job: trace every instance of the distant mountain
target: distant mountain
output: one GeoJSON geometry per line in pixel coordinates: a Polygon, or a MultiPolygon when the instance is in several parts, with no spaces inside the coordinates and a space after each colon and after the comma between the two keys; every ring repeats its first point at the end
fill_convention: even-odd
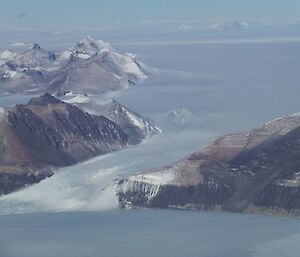
{"type": "Polygon", "coordinates": [[[0,55],[0,83],[2,92],[31,92],[34,90],[37,92],[48,92],[52,94],[61,95],[69,92],[98,94],[111,90],[126,89],[130,84],[147,78],[149,74],[146,65],[137,61],[133,55],[121,51],[115,48],[108,43],[88,37],[82,40],[73,47],[60,53],[46,50],[35,44],[30,48],[21,53],[14,53],[7,50],[0,55]]]}
{"type": "Polygon", "coordinates": [[[192,113],[188,109],[184,108],[182,108],[178,109],[172,110],[167,113],[166,118],[172,123],[178,125],[184,125],[189,118],[191,117],[192,113]]]}
{"type": "Polygon", "coordinates": [[[0,108],[0,193],[8,193],[28,184],[35,183],[43,178],[51,175],[53,168],[74,164],[95,156],[119,150],[127,146],[128,142],[128,135],[114,122],[103,116],[98,116],[88,113],[73,105],[64,102],[48,94],[43,95],[43,96],[31,99],[27,104],[19,105],[6,109],[0,108]]]}
{"type": "Polygon", "coordinates": [[[155,170],[137,174],[121,180],[117,184],[117,193],[121,207],[176,208],[180,209],[230,211],[236,212],[263,213],[281,215],[300,215],[300,163],[299,159],[300,153],[300,114],[295,114],[287,117],[276,119],[248,132],[225,135],[203,149],[178,162],[155,170]]]}
{"type": "Polygon", "coordinates": [[[228,21],[224,21],[213,24],[210,27],[211,29],[219,31],[233,30],[248,29],[250,27],[248,23],[242,21],[234,20],[230,20],[228,21]]]}
{"type": "Polygon", "coordinates": [[[78,43],[70,49],[63,52],[60,56],[60,60],[65,60],[72,61],[80,59],[85,60],[98,55],[102,56],[103,62],[108,62],[111,66],[111,68],[115,68],[123,72],[127,75],[129,79],[134,81],[141,80],[147,78],[146,72],[142,70],[142,65],[137,62],[133,54],[127,53],[113,47],[112,45],[101,40],[96,40],[89,36],[78,43]]]}
{"type": "Polygon", "coordinates": [[[25,70],[42,68],[46,68],[52,65],[55,60],[56,60],[56,56],[55,53],[46,50],[42,48],[37,44],[34,44],[32,47],[19,54],[15,54],[12,59],[8,60],[8,66],[16,70],[24,71],[25,70]]]}

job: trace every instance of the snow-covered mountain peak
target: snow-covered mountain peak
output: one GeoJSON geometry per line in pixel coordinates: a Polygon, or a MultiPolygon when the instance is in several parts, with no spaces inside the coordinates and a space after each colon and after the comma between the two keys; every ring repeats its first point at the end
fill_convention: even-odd
{"type": "Polygon", "coordinates": [[[61,56],[63,60],[64,59],[68,59],[75,56],[81,59],[87,59],[94,55],[102,53],[110,52],[114,52],[116,51],[110,44],[105,42],[101,40],[97,40],[93,38],[89,36],[81,40],[73,47],[68,50],[63,52],[61,56]]]}
{"type": "Polygon", "coordinates": [[[36,50],[41,50],[42,49],[40,45],[36,43],[32,45],[31,48],[31,49],[36,50]]]}
{"type": "Polygon", "coordinates": [[[112,48],[111,44],[105,42],[101,40],[97,40],[93,38],[90,36],[87,37],[79,41],[79,44],[78,42],[77,46],[82,47],[88,48],[92,48],[99,51],[103,49],[107,49],[112,50],[112,48]]]}
{"type": "Polygon", "coordinates": [[[14,67],[15,70],[23,69],[26,68],[26,69],[33,68],[47,68],[51,66],[54,60],[56,60],[56,56],[55,53],[46,50],[36,43],[36,44],[33,45],[28,49],[19,54],[16,54],[15,57],[10,60],[9,61],[10,66],[14,67]]]}
{"type": "MultiPolygon", "coordinates": [[[[25,54],[29,55],[33,55],[37,57],[40,57],[44,55],[47,56],[49,52],[50,51],[48,51],[40,46],[38,43],[33,44],[30,48],[29,48],[23,52],[23,55],[25,54]]],[[[22,53],[20,54],[21,56],[22,54],[22,53]]]]}
{"type": "Polygon", "coordinates": [[[96,52],[100,50],[98,44],[98,42],[90,37],[86,37],[88,38],[85,38],[79,41],[74,48],[74,49],[85,50],[94,50],[92,51],[96,52]]]}

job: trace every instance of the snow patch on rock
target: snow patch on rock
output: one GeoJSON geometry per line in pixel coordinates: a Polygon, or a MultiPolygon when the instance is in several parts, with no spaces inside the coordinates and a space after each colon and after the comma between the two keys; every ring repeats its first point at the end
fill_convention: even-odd
{"type": "Polygon", "coordinates": [[[167,169],[169,170],[164,171],[166,170],[161,171],[153,172],[142,174],[134,175],[129,177],[128,180],[128,181],[132,181],[141,183],[145,183],[155,185],[166,185],[175,184],[175,181],[176,177],[174,172],[171,171],[173,170],[167,169]]]}
{"type": "MultiPolygon", "coordinates": [[[[64,102],[70,103],[74,104],[72,103],[85,103],[90,102],[90,98],[81,94],[79,94],[75,96],[70,99],[64,100],[64,102]]],[[[68,92],[66,95],[67,97],[68,92]]]]}

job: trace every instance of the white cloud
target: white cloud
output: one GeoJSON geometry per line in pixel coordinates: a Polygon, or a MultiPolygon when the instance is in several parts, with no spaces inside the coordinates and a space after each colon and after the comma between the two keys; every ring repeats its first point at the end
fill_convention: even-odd
{"type": "Polygon", "coordinates": [[[14,43],[10,46],[17,47],[21,47],[25,46],[25,43],[21,42],[18,42],[14,43]]]}
{"type": "Polygon", "coordinates": [[[185,24],[181,24],[183,25],[180,25],[176,28],[179,30],[190,30],[194,28],[193,26],[185,24]]]}
{"type": "Polygon", "coordinates": [[[250,27],[249,24],[243,21],[233,20],[226,20],[228,21],[223,21],[210,25],[210,28],[214,30],[231,30],[244,29],[248,29],[250,27]]]}
{"type": "Polygon", "coordinates": [[[3,22],[0,22],[0,32],[18,31],[44,31],[46,30],[39,28],[41,29],[29,27],[17,26],[12,26],[7,24],[3,22]]]}
{"type": "Polygon", "coordinates": [[[117,26],[118,26],[122,27],[127,25],[127,23],[119,20],[117,20],[113,23],[117,26]]]}

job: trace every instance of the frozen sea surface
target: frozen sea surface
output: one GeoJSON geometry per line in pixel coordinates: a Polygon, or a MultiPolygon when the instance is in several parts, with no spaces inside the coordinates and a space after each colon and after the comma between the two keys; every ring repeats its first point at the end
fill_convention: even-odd
{"type": "Polygon", "coordinates": [[[236,214],[161,210],[119,211],[109,211],[85,213],[43,213],[1,216],[0,223],[0,257],[7,257],[122,257],[151,257],[155,256],[164,257],[278,257],[299,257],[300,222],[295,219],[236,214]]]}

